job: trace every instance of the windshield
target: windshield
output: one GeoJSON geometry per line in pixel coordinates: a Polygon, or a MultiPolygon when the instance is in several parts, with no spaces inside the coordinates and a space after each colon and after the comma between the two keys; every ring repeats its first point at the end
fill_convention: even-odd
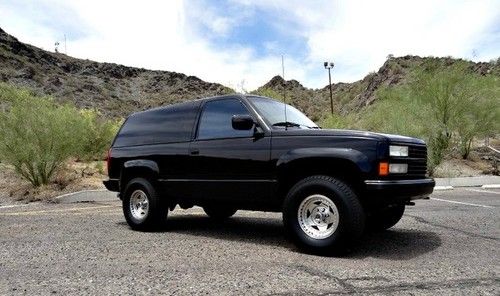
{"type": "Polygon", "coordinates": [[[294,107],[286,104],[286,121],[285,118],[285,104],[280,102],[265,98],[259,97],[249,97],[250,100],[257,110],[263,117],[268,124],[274,128],[284,128],[289,127],[311,129],[318,129],[319,127],[311,120],[305,115],[294,107]]]}

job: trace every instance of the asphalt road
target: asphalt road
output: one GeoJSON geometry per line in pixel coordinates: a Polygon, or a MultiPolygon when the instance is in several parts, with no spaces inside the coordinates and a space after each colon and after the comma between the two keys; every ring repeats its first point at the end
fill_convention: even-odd
{"type": "Polygon", "coordinates": [[[366,235],[360,245],[342,258],[313,256],[300,253],[285,237],[280,214],[239,211],[235,217],[223,224],[213,223],[197,208],[186,211],[178,209],[171,213],[169,229],[163,232],[143,233],[130,230],[124,221],[119,202],[64,204],[36,204],[0,208],[0,295],[23,294],[35,295],[58,294],[162,294],[187,295],[197,294],[238,295],[243,294],[262,295],[273,294],[292,295],[390,294],[433,295],[451,294],[468,295],[500,295],[500,190],[466,189],[436,192],[430,200],[418,201],[416,206],[408,208],[402,221],[391,230],[382,233],[366,235]]]}

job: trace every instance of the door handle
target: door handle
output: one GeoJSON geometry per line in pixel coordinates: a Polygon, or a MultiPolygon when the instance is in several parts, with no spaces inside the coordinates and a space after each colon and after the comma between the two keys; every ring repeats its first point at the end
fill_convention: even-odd
{"type": "Polygon", "coordinates": [[[191,149],[190,151],[190,155],[199,155],[199,153],[200,153],[198,149],[191,149]]]}

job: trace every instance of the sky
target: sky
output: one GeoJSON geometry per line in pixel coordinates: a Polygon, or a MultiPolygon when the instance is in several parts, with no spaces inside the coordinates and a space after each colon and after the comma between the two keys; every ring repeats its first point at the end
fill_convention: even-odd
{"type": "Polygon", "coordinates": [[[75,57],[103,62],[110,62],[149,69],[173,71],[197,76],[204,80],[223,84],[239,91],[251,91],[264,84],[276,75],[282,75],[281,56],[285,56],[285,79],[295,79],[310,88],[320,88],[328,85],[328,75],[323,66],[324,61],[335,62],[331,77],[334,82],[353,82],[380,68],[389,55],[449,56],[477,61],[489,61],[500,57],[500,0],[306,0],[175,0],[163,1],[143,0],[139,1],[117,0],[0,0],[0,27],[23,42],[29,43],[47,50],[54,51],[56,41],[60,42],[59,51],[64,52],[64,35],[67,54],[75,57]]]}

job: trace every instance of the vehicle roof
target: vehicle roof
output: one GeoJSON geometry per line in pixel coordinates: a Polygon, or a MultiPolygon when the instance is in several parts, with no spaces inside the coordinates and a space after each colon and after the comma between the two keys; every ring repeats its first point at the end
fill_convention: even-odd
{"type": "Polygon", "coordinates": [[[202,98],[195,98],[197,99],[190,100],[183,102],[166,105],[156,107],[148,109],[141,111],[135,112],[129,115],[130,116],[134,116],[148,112],[152,111],[156,111],[169,108],[190,104],[194,102],[200,102],[200,104],[205,101],[209,101],[226,98],[240,98],[244,99],[250,97],[256,97],[263,98],[271,100],[274,100],[272,99],[267,97],[256,95],[249,95],[237,93],[232,93],[234,94],[221,95],[202,98]]]}

